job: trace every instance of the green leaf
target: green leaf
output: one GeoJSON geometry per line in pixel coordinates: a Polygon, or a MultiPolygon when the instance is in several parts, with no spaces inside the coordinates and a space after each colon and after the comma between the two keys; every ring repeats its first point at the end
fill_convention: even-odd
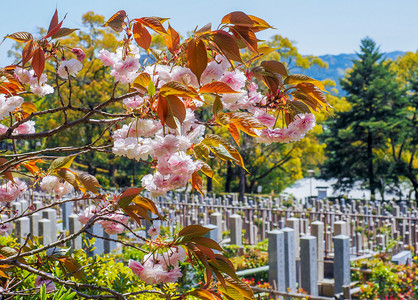
{"type": "Polygon", "coordinates": [[[71,155],[73,156],[60,157],[56,159],[52,162],[50,166],[50,170],[53,171],[58,169],[63,168],[69,169],[76,155],[71,155]]]}
{"type": "Polygon", "coordinates": [[[219,114],[219,113],[223,111],[223,104],[219,96],[217,95],[216,95],[213,105],[213,115],[215,116],[219,114]]]}

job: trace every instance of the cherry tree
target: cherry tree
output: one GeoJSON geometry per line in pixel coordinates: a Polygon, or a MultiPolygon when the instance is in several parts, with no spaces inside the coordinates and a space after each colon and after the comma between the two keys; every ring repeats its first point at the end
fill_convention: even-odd
{"type": "MultiPolygon", "coordinates": [[[[193,32],[191,36],[183,40],[171,26],[168,19],[156,17],[128,18],[126,11],[119,11],[104,24],[123,36],[118,49],[114,53],[103,49],[96,55],[115,80],[113,91],[105,101],[84,107],[75,105],[71,95],[75,79],[84,66],[85,54],[81,48],[72,48],[65,45],[65,38],[77,29],[65,28],[56,11],[44,36],[37,39],[29,32],[16,32],[5,37],[22,43],[23,49],[20,62],[0,70],[0,139],[12,144],[12,150],[3,153],[0,159],[2,180],[0,188],[0,212],[9,214],[9,219],[0,221],[0,234],[13,233],[12,223],[21,218],[68,201],[91,203],[78,216],[83,225],[80,231],[60,238],[55,242],[45,246],[31,242],[31,236],[23,237],[26,242],[0,255],[0,275],[3,279],[2,290],[5,295],[19,295],[13,280],[14,273],[18,268],[36,276],[35,286],[45,286],[47,292],[55,292],[57,284],[73,290],[81,297],[90,297],[77,289],[82,288],[99,291],[108,297],[126,299],[136,293],[120,293],[108,288],[82,283],[80,276],[84,268],[70,255],[59,256],[55,263],[62,263],[69,279],[63,279],[48,272],[47,266],[28,264],[29,260],[42,253],[53,256],[55,249],[84,234],[93,224],[100,224],[108,235],[129,231],[148,245],[143,261],[129,260],[129,267],[139,280],[151,285],[175,282],[183,276],[179,262],[186,262],[205,269],[205,279],[198,288],[173,296],[159,292],[159,296],[168,299],[184,299],[189,296],[205,299],[233,299],[237,293],[248,299],[255,299],[251,288],[239,280],[231,263],[222,253],[222,249],[218,243],[206,237],[209,229],[199,225],[191,225],[184,228],[172,239],[162,236],[154,226],[149,229],[149,239],[138,236],[129,224],[134,221],[140,227],[146,222],[166,219],[152,200],[143,194],[147,190],[151,198],[164,195],[168,192],[183,187],[190,182],[193,190],[202,193],[202,174],[212,177],[214,173],[207,161],[213,157],[236,164],[245,169],[239,150],[242,133],[252,137],[259,143],[287,143],[300,140],[315,124],[314,112],[329,107],[324,94],[324,87],[321,82],[300,74],[290,74],[281,62],[264,60],[264,56],[276,50],[268,47],[258,47],[257,32],[272,28],[265,20],[240,12],[233,12],[223,17],[220,25],[214,30],[209,24],[193,32]],[[116,196],[102,189],[98,180],[91,174],[77,171],[72,165],[77,156],[90,152],[98,152],[118,155],[150,165],[153,171],[142,177],[141,186],[122,189],[116,196]],[[64,145],[35,151],[22,147],[24,141],[39,140],[65,133],[86,123],[100,127],[101,133],[94,141],[81,146],[64,145]],[[56,201],[36,210],[33,205],[21,214],[15,215],[10,205],[23,191],[35,188],[56,195],[56,201]],[[59,105],[41,111],[24,97],[29,93],[42,97],[51,94],[59,100],[59,105]],[[63,116],[62,123],[42,131],[36,131],[36,120],[55,115],[63,116]],[[167,51],[151,49],[151,31],[159,35],[165,40],[167,51]],[[228,130],[232,139],[228,141],[213,133],[216,126],[228,130]],[[141,51],[146,51],[155,62],[149,64],[140,64],[141,51]],[[249,60],[244,61],[239,51],[246,47],[252,54],[249,60]],[[53,76],[47,76],[45,69],[51,65],[55,71],[53,76]],[[119,86],[126,86],[127,93],[119,94],[119,86]],[[117,103],[123,104],[123,110],[114,111],[117,103]],[[265,85],[268,92],[263,94],[258,85],[265,85]],[[63,153],[58,158],[50,153],[63,153]],[[78,195],[63,199],[67,195],[78,195]]],[[[124,247],[136,247],[125,242],[124,247]]]]}

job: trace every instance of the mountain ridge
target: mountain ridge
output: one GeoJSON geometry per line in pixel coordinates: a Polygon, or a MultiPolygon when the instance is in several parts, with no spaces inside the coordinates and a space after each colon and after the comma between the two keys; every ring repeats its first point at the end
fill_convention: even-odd
{"type": "MultiPolygon", "coordinates": [[[[318,56],[320,58],[325,62],[328,63],[328,68],[321,68],[317,66],[313,66],[307,69],[300,69],[299,67],[297,71],[310,77],[320,80],[330,79],[335,81],[339,96],[345,94],[340,85],[340,79],[344,78],[346,70],[352,67],[353,63],[358,57],[356,53],[343,53],[341,54],[337,54],[335,55],[329,54],[318,56]]],[[[407,52],[401,51],[384,52],[382,58],[385,59],[389,59],[394,60],[398,57],[405,54],[407,52]]]]}

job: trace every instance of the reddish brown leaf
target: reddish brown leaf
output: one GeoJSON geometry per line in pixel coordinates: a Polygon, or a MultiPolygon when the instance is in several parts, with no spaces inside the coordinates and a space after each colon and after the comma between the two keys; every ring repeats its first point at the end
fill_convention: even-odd
{"type": "Polygon", "coordinates": [[[240,145],[240,134],[238,128],[232,123],[230,123],[228,127],[230,133],[233,138],[237,144],[239,147],[240,145]]]}
{"type": "Polygon", "coordinates": [[[167,101],[164,97],[160,95],[158,99],[157,108],[157,114],[159,118],[161,123],[163,126],[165,125],[168,113],[168,105],[167,101]]]}
{"type": "Polygon", "coordinates": [[[33,57],[37,42],[33,40],[30,40],[25,46],[22,53],[22,67],[33,57]]]}
{"type": "Polygon", "coordinates": [[[63,23],[63,21],[62,21],[59,23],[47,33],[47,35],[42,38],[46,39],[55,35],[56,34],[57,34],[61,27],[63,23]]]}
{"type": "Polygon", "coordinates": [[[260,18],[250,15],[247,16],[254,22],[253,31],[256,32],[264,30],[269,28],[273,28],[272,26],[267,23],[267,22],[260,18]]]}
{"type": "Polygon", "coordinates": [[[119,196],[118,205],[123,208],[130,204],[135,197],[144,189],[142,188],[137,188],[133,187],[127,189],[119,196]]]}
{"type": "Polygon", "coordinates": [[[167,35],[165,35],[165,41],[167,48],[168,49],[170,53],[174,53],[178,48],[180,43],[180,37],[178,33],[172,28],[170,24],[168,24],[167,35]]]}
{"type": "Polygon", "coordinates": [[[192,187],[192,191],[196,190],[202,194],[203,196],[202,185],[203,187],[202,179],[198,172],[196,170],[192,175],[191,179],[192,187]]]}
{"type": "Polygon", "coordinates": [[[36,159],[28,162],[24,164],[22,164],[22,166],[29,170],[31,173],[35,175],[40,169],[36,165],[36,163],[45,163],[44,161],[40,159],[36,159]]]}
{"type": "Polygon", "coordinates": [[[58,24],[58,13],[57,8],[50,22],[49,28],[48,29],[48,33],[47,31],[48,35],[58,24]]]}
{"type": "Polygon", "coordinates": [[[61,28],[52,36],[52,39],[56,39],[64,37],[69,35],[75,31],[80,29],[61,28]]]}
{"type": "Polygon", "coordinates": [[[211,229],[204,227],[200,225],[190,225],[185,227],[177,234],[180,236],[185,236],[183,237],[189,236],[190,238],[195,237],[202,236],[211,231],[211,229]]]}
{"type": "Polygon", "coordinates": [[[104,27],[108,26],[110,27],[117,32],[121,32],[125,23],[124,21],[126,17],[126,12],[123,10],[121,10],[116,13],[103,25],[104,27]]]}
{"type": "Polygon", "coordinates": [[[134,38],[138,45],[144,49],[146,50],[149,49],[151,42],[152,38],[147,29],[140,23],[136,22],[137,23],[134,23],[132,31],[133,31],[134,38]]]}
{"type": "Polygon", "coordinates": [[[173,95],[167,95],[166,98],[168,106],[168,113],[166,119],[166,124],[171,128],[175,129],[179,126],[177,126],[177,121],[181,124],[184,120],[186,116],[186,109],[184,104],[182,100],[181,100],[177,97],[173,95]]]}
{"type": "Polygon", "coordinates": [[[224,24],[231,24],[243,26],[247,26],[251,27],[254,25],[254,21],[247,15],[243,12],[239,11],[235,11],[228,14],[223,17],[221,23],[224,24]]]}
{"type": "Polygon", "coordinates": [[[204,34],[209,33],[211,30],[211,25],[213,24],[209,23],[207,24],[197,31],[195,32],[196,36],[200,36],[204,34]]]}
{"type": "Polygon", "coordinates": [[[226,83],[217,81],[213,81],[201,87],[200,92],[201,93],[214,93],[218,94],[233,93],[239,93],[239,92],[234,90],[226,83]]]}
{"type": "Polygon", "coordinates": [[[160,214],[155,204],[152,200],[145,197],[140,196],[136,196],[133,200],[132,202],[136,204],[135,205],[139,206],[145,209],[150,211],[156,215],[160,216],[160,214]]]}
{"type": "Polygon", "coordinates": [[[208,61],[206,49],[204,42],[200,39],[196,38],[195,40],[194,38],[189,41],[187,49],[187,62],[190,69],[196,76],[200,83],[200,78],[202,74],[206,68],[208,61]]]}
{"type": "Polygon", "coordinates": [[[226,32],[221,30],[217,30],[212,32],[212,37],[213,41],[216,45],[228,59],[234,61],[243,62],[240,53],[239,48],[236,41],[234,37],[230,35],[226,32]]]}
{"type": "Polygon", "coordinates": [[[272,72],[277,73],[283,76],[287,77],[288,75],[288,73],[285,66],[281,62],[275,61],[263,61],[261,64],[265,69],[272,72]]]}
{"type": "MultiPolygon", "coordinates": [[[[13,176],[11,172],[9,171],[7,171],[2,174],[2,175],[8,179],[9,180],[13,182],[14,182],[13,176]]],[[[2,157],[0,157],[0,171],[6,168],[6,167],[3,166],[8,162],[8,160],[2,157]]]]}
{"type": "Polygon", "coordinates": [[[9,35],[6,35],[5,38],[9,38],[19,42],[27,42],[33,39],[33,35],[27,32],[17,32],[9,35]]]}
{"type": "Polygon", "coordinates": [[[34,71],[38,78],[38,83],[41,76],[45,66],[45,56],[44,51],[40,48],[42,47],[39,47],[34,50],[32,61],[32,67],[34,71]]]}
{"type": "Polygon", "coordinates": [[[133,19],[138,22],[139,22],[157,32],[163,34],[167,34],[167,32],[163,26],[160,20],[161,20],[161,18],[153,17],[145,17],[138,19],[133,19]]]}
{"type": "Polygon", "coordinates": [[[247,27],[239,26],[235,26],[230,28],[230,29],[236,38],[242,41],[249,50],[255,53],[258,53],[258,42],[257,38],[251,28],[247,27]]]}

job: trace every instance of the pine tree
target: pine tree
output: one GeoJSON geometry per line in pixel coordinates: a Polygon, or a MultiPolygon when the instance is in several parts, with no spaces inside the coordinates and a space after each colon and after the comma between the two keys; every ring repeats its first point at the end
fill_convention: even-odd
{"type": "Polygon", "coordinates": [[[326,145],[326,153],[328,158],[323,167],[323,177],[328,178],[338,178],[337,188],[350,188],[357,181],[367,184],[373,199],[377,190],[383,192],[388,173],[388,161],[379,158],[379,154],[384,153],[388,146],[386,129],[389,116],[392,106],[401,95],[401,90],[395,80],[394,73],[389,70],[390,62],[383,60],[376,43],[371,38],[366,38],[361,41],[360,51],[352,69],[341,82],[341,85],[348,95],[346,100],[351,104],[351,110],[344,112],[337,112],[335,118],[331,118],[324,135],[326,145]]]}

